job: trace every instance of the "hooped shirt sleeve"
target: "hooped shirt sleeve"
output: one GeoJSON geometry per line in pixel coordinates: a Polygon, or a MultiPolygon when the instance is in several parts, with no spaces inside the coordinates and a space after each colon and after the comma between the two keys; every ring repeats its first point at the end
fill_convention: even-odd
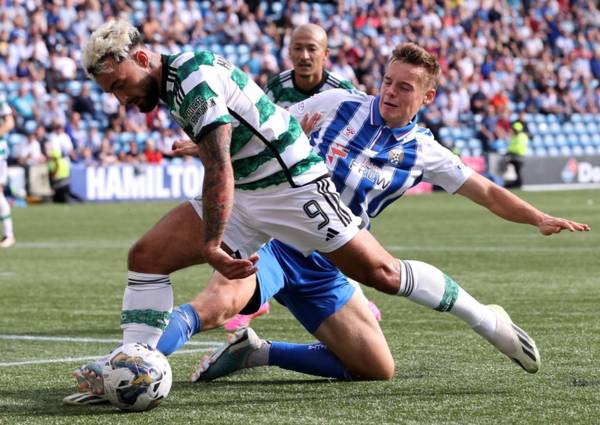
{"type": "MultiPolygon", "coordinates": [[[[227,105],[227,90],[226,81],[224,77],[231,73],[232,69],[227,69],[228,63],[217,58],[213,58],[210,64],[201,61],[201,57],[193,56],[179,66],[176,84],[180,85],[174,91],[174,96],[179,106],[177,110],[172,112],[175,118],[189,136],[197,143],[201,140],[203,136],[218,126],[232,122],[232,118],[227,105]]],[[[177,60],[186,60],[185,56],[181,54],[181,57],[176,59],[174,65],[176,65],[177,60]]]]}
{"type": "Polygon", "coordinates": [[[474,172],[474,170],[462,162],[459,156],[455,154],[440,144],[432,137],[427,137],[421,146],[423,151],[424,165],[423,181],[442,187],[447,192],[453,194],[459,189],[474,172]]]}

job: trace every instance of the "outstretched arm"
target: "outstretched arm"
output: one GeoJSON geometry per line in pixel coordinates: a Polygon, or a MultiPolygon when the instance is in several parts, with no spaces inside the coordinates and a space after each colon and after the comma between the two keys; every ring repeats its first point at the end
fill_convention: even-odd
{"type": "Polygon", "coordinates": [[[473,173],[459,189],[458,193],[485,207],[498,216],[504,219],[518,223],[523,223],[532,225],[538,227],[541,234],[548,235],[559,233],[563,230],[576,231],[589,231],[590,227],[586,224],[582,224],[569,220],[551,216],[539,210],[524,200],[520,198],[511,192],[495,184],[484,177],[477,173],[473,173]]]}
{"type": "Polygon", "coordinates": [[[231,136],[231,124],[225,124],[213,129],[203,137],[198,145],[198,155],[202,162],[205,170],[202,195],[203,205],[204,238],[203,242],[204,250],[204,256],[207,262],[226,277],[230,279],[241,279],[255,273],[254,263],[258,258],[244,259],[235,259],[223,250],[221,246],[226,226],[230,216],[234,197],[234,180],[233,169],[229,152],[231,136]]]}

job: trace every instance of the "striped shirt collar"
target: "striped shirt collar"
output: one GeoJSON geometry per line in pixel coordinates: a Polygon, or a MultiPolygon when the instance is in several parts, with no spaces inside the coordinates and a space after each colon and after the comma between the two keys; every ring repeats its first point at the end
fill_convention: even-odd
{"type": "Polygon", "coordinates": [[[372,100],[370,108],[370,121],[371,125],[377,126],[381,126],[389,128],[392,133],[397,140],[401,139],[403,137],[407,134],[416,126],[416,122],[414,118],[405,126],[400,128],[393,128],[387,127],[380,112],[379,108],[379,104],[380,96],[375,96],[372,100]]]}

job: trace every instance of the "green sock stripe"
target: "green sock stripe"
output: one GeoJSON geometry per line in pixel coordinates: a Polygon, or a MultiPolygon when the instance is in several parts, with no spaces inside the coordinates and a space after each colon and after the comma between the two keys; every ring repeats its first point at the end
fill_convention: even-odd
{"type": "Polygon", "coordinates": [[[160,311],[149,309],[143,310],[123,310],[121,316],[121,325],[125,324],[136,323],[143,324],[163,330],[167,327],[171,314],[170,312],[160,311]]]}
{"type": "Polygon", "coordinates": [[[440,303],[435,309],[436,311],[445,312],[450,311],[453,307],[456,300],[458,296],[459,291],[459,287],[457,283],[451,278],[444,273],[445,283],[445,287],[444,294],[440,303]]]}
{"type": "Polygon", "coordinates": [[[5,216],[0,216],[0,221],[3,221],[11,218],[11,215],[10,214],[5,216]]]}

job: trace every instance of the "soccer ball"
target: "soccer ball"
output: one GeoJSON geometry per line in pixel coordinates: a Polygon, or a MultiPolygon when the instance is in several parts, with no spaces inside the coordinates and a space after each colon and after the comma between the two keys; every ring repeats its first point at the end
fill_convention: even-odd
{"type": "Polygon", "coordinates": [[[165,356],[158,351],[138,343],[131,343],[119,347],[111,353],[102,370],[105,394],[110,403],[125,411],[144,411],[153,409],[168,395],[172,382],[172,375],[170,366],[165,356]]]}

